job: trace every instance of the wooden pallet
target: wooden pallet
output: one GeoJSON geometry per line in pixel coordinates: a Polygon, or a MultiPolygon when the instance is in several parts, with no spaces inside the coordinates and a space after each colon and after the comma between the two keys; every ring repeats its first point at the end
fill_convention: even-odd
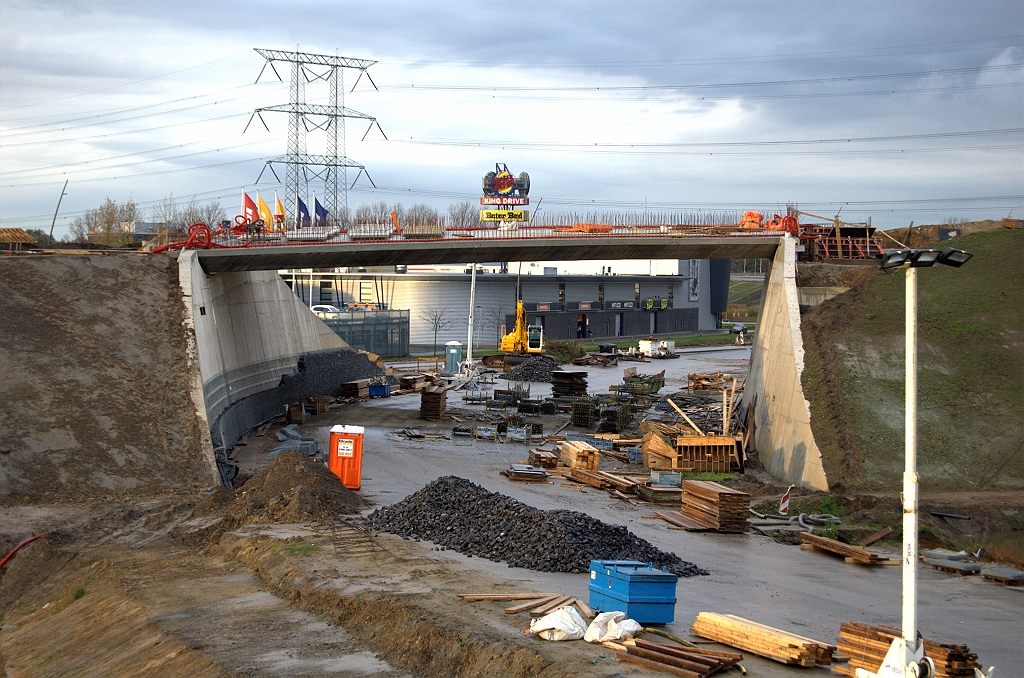
{"type": "Polygon", "coordinates": [[[835,540],[808,533],[801,533],[802,549],[806,550],[819,549],[843,556],[846,563],[870,565],[898,565],[902,562],[898,559],[891,559],[869,551],[860,547],[851,545],[835,540]]]}
{"type": "Polygon", "coordinates": [[[690,630],[697,635],[786,664],[811,667],[818,663],[827,665],[831,663],[835,646],[790,633],[736,616],[702,612],[697,617],[690,630]]]}
{"type": "Polygon", "coordinates": [[[995,574],[982,572],[982,576],[985,581],[987,581],[1013,587],[1024,585],[1024,579],[1006,577],[995,574]]]}

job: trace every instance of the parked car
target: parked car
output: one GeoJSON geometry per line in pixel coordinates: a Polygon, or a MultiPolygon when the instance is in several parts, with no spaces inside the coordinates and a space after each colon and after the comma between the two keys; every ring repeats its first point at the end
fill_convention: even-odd
{"type": "Polygon", "coordinates": [[[738,334],[742,332],[745,333],[750,333],[749,328],[745,324],[741,323],[735,323],[731,326],[730,331],[731,333],[738,334]]]}
{"type": "Polygon", "coordinates": [[[319,315],[322,314],[340,314],[342,311],[338,308],[332,305],[314,305],[311,307],[311,311],[319,315]]]}

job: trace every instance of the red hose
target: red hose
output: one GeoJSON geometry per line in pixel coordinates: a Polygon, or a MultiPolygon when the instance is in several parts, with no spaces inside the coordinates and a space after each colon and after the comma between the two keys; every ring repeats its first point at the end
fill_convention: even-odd
{"type": "Polygon", "coordinates": [[[0,562],[0,569],[24,546],[46,535],[46,533],[41,533],[23,541],[13,548],[0,562]]]}

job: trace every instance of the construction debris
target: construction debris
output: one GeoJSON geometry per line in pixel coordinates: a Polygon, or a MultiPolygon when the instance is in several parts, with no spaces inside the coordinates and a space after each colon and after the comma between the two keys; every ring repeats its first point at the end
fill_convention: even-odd
{"type": "Polygon", "coordinates": [[[808,667],[812,667],[816,664],[831,665],[836,646],[793,634],[730,614],[721,614],[700,612],[690,630],[694,634],[786,664],[808,667]]]}
{"type": "Polygon", "coordinates": [[[832,539],[805,532],[800,535],[802,543],[800,549],[809,550],[819,549],[844,556],[845,562],[868,565],[898,565],[902,562],[898,559],[891,559],[869,551],[861,547],[848,544],[832,539]]]}
{"type": "Polygon", "coordinates": [[[618,359],[617,355],[611,354],[590,353],[583,357],[573,360],[571,364],[578,366],[596,366],[607,367],[617,365],[618,359]]]}
{"type": "Polygon", "coordinates": [[[425,539],[459,552],[534,570],[582,573],[589,572],[590,560],[636,560],[653,563],[679,576],[694,576],[708,572],[672,554],[664,552],[620,526],[609,525],[582,513],[563,510],[544,511],[521,503],[509,497],[491,492],[465,479],[448,476],[437,480],[397,504],[377,509],[367,517],[368,524],[376,529],[415,539],[425,539]]]}
{"type": "MultiPolygon", "coordinates": [[[[902,635],[899,629],[882,625],[874,626],[853,621],[841,624],[837,646],[838,652],[848,658],[849,666],[833,666],[832,672],[846,676],[854,676],[857,668],[862,668],[873,673],[877,673],[894,639],[902,635]]],[[[936,678],[975,676],[974,669],[982,669],[981,664],[977,662],[977,654],[971,653],[967,645],[931,640],[923,639],[925,656],[931,658],[935,665],[936,678]]]]}

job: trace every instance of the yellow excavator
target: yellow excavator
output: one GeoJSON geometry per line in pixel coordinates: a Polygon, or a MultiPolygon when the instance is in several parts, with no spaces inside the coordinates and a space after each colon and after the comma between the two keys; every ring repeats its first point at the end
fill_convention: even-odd
{"type": "Polygon", "coordinates": [[[543,328],[539,325],[528,325],[526,311],[522,300],[517,300],[516,321],[513,331],[503,336],[500,347],[504,355],[493,355],[485,356],[482,362],[486,367],[502,367],[506,370],[517,364],[521,363],[531,356],[543,354],[543,328]]]}

